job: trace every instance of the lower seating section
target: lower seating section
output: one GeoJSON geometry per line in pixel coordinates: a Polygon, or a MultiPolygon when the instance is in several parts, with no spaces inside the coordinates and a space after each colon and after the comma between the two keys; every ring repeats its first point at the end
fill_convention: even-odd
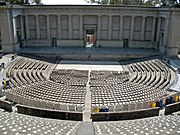
{"type": "Polygon", "coordinates": [[[77,132],[82,122],[76,121],[58,120],[49,119],[45,118],[41,118],[32,116],[22,115],[23,114],[4,112],[4,111],[0,109],[0,131],[1,135],[7,135],[5,134],[12,135],[31,135],[29,134],[38,135],[36,134],[43,135],[49,134],[54,135],[75,135],[77,132]]]}
{"type": "Polygon", "coordinates": [[[149,101],[156,99],[156,98],[164,96],[166,93],[166,91],[162,90],[161,91],[156,89],[150,88],[149,86],[149,88],[139,84],[135,84],[128,82],[117,85],[113,85],[115,86],[107,85],[106,85],[98,87],[91,87],[92,95],[92,104],[93,106],[98,105],[98,106],[103,105],[107,105],[105,106],[112,105],[118,105],[116,104],[122,105],[134,103],[149,101]]]}
{"type": "Polygon", "coordinates": [[[150,118],[138,119],[134,120],[118,121],[100,122],[93,122],[93,125],[95,130],[95,134],[98,135],[112,134],[115,135],[137,135],[135,134],[142,135],[168,135],[166,134],[172,135],[176,135],[180,133],[180,115],[168,115],[166,116],[154,117],[150,118]]]}
{"type": "Polygon", "coordinates": [[[85,87],[81,86],[71,86],[57,83],[49,80],[50,81],[47,81],[36,83],[33,84],[25,87],[15,87],[17,88],[7,90],[6,94],[6,98],[17,103],[25,105],[37,107],[42,108],[53,109],[57,110],[72,111],[83,111],[84,103],[85,100],[84,99],[86,92],[85,87]]]}

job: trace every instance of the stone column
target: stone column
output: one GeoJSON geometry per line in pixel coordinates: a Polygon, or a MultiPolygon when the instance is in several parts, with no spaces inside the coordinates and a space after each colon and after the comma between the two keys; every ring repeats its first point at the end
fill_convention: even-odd
{"type": "Polygon", "coordinates": [[[153,20],[152,28],[151,37],[151,41],[153,42],[155,37],[155,33],[156,23],[156,17],[154,15],[153,20]]]}
{"type": "Polygon", "coordinates": [[[166,17],[168,18],[165,18],[164,34],[163,41],[164,52],[166,55],[167,51],[168,42],[169,28],[170,18],[166,17]]]}
{"type": "Polygon", "coordinates": [[[120,26],[119,31],[119,40],[123,40],[123,16],[121,14],[120,19],[120,25],[119,28],[120,26]]]}
{"type": "Polygon", "coordinates": [[[80,36],[80,40],[84,39],[83,38],[83,15],[80,15],[80,25],[79,23],[80,27],[79,25],[80,33],[79,31],[80,36]]]}
{"type": "Polygon", "coordinates": [[[141,34],[141,41],[144,41],[145,28],[145,18],[147,17],[143,16],[142,17],[142,21],[141,34]]]}
{"type": "Polygon", "coordinates": [[[72,18],[72,15],[69,15],[69,40],[73,39],[72,38],[72,20],[71,22],[72,18]]]}
{"type": "Polygon", "coordinates": [[[108,30],[109,28],[108,35],[108,40],[111,40],[112,34],[112,15],[109,15],[109,26],[108,30]]]}
{"type": "Polygon", "coordinates": [[[131,20],[131,24],[130,37],[131,42],[134,38],[134,20],[135,16],[132,16],[131,20]]]}
{"type": "Polygon", "coordinates": [[[98,24],[97,37],[99,41],[101,38],[101,15],[98,15],[98,24]]]}
{"type": "Polygon", "coordinates": [[[40,34],[39,21],[39,15],[36,15],[36,31],[37,39],[40,39],[40,34]]]}
{"type": "Polygon", "coordinates": [[[59,13],[58,18],[58,39],[61,39],[61,15],[59,13]]]}
{"type": "Polygon", "coordinates": [[[11,12],[7,12],[6,14],[2,15],[0,15],[0,26],[1,32],[2,44],[3,52],[6,53],[10,53],[14,52],[14,34],[13,21],[13,17],[11,12]]]}
{"type": "Polygon", "coordinates": [[[156,36],[156,41],[158,41],[159,43],[160,38],[161,26],[161,17],[158,18],[158,23],[156,36]]]}
{"type": "Polygon", "coordinates": [[[47,17],[47,39],[50,40],[50,22],[49,15],[45,16],[47,17]]]}
{"type": "Polygon", "coordinates": [[[21,14],[20,19],[21,28],[20,26],[21,30],[21,39],[24,39],[24,27],[23,16],[21,14]]]}
{"type": "Polygon", "coordinates": [[[28,15],[25,15],[25,23],[26,27],[25,25],[26,35],[26,39],[29,39],[29,28],[28,15]]]}
{"type": "Polygon", "coordinates": [[[13,52],[16,52],[16,45],[18,41],[17,30],[17,28],[16,17],[13,17],[13,31],[12,29],[13,33],[14,42],[13,45],[13,52]]]}

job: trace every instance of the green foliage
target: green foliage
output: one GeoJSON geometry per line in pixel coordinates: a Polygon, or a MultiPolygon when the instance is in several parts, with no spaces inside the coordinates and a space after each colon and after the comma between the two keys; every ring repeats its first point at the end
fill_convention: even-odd
{"type": "Polygon", "coordinates": [[[94,3],[104,5],[137,5],[152,6],[162,6],[171,7],[175,7],[180,5],[180,0],[84,0],[88,3],[94,3]]]}
{"type": "Polygon", "coordinates": [[[144,2],[144,5],[147,6],[153,6],[160,5],[160,1],[158,0],[148,0],[144,2]]]}
{"type": "Polygon", "coordinates": [[[41,4],[41,0],[4,0],[7,2],[11,4],[41,4]]]}
{"type": "Polygon", "coordinates": [[[86,0],[87,3],[93,3],[105,5],[141,5],[142,4],[142,0],[86,0]]]}

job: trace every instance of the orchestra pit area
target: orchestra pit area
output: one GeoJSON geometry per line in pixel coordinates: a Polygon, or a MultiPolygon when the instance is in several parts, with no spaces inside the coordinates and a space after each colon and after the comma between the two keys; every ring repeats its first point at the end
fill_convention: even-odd
{"type": "MultiPolygon", "coordinates": [[[[155,108],[163,109],[162,105],[164,106],[168,104],[179,102],[179,93],[168,89],[176,82],[177,78],[175,71],[161,58],[152,58],[124,61],[68,61],[64,60],[60,61],[50,62],[43,60],[22,56],[18,56],[12,60],[9,65],[5,68],[4,73],[9,80],[9,85],[5,89],[5,101],[7,101],[14,105],[15,110],[11,113],[0,111],[0,115],[4,115],[1,121],[5,120],[5,116],[8,120],[13,118],[15,123],[20,119],[19,123],[3,128],[9,131],[0,131],[3,134],[9,133],[10,127],[15,128],[18,124],[17,128],[24,122],[27,120],[27,124],[32,122],[36,125],[49,128],[47,123],[54,126],[49,131],[53,129],[53,133],[60,134],[62,133],[67,134],[81,134],[83,122],[86,122],[86,117],[89,117],[87,122],[90,122],[93,129],[93,134],[121,134],[129,134],[130,130],[134,134],[138,128],[140,133],[144,134],[145,132],[150,133],[150,129],[146,130],[141,127],[134,126],[134,124],[141,125],[143,123],[148,127],[149,123],[153,123],[155,121],[154,127],[159,123],[163,123],[172,119],[179,119],[179,117],[172,116],[159,116],[136,120],[130,120],[114,122],[94,122],[92,115],[98,114],[130,112],[155,108]],[[82,114],[82,122],[76,122],[65,120],[52,120],[45,118],[37,118],[33,116],[27,116],[16,112],[16,105],[22,105],[28,108],[36,108],[69,113],[70,112],[82,114]],[[62,127],[62,132],[54,132],[56,129],[62,127]],[[129,130],[125,130],[129,125],[133,126],[129,130]],[[38,121],[40,121],[41,125],[37,125],[38,121]],[[170,101],[174,98],[173,102],[170,101]]],[[[38,133],[49,133],[44,130],[38,131],[37,127],[34,131],[32,126],[28,128],[27,126],[23,128],[24,134],[29,129],[38,133]]],[[[163,128],[162,133],[180,133],[179,129],[171,131],[163,128]]],[[[172,126],[172,128],[177,125],[177,120],[175,120],[172,126]]],[[[153,130],[153,134],[160,133],[161,131],[153,130]]],[[[14,129],[11,133],[18,131],[22,130],[14,129]]],[[[4,125],[0,125],[1,129],[4,125]]]]}

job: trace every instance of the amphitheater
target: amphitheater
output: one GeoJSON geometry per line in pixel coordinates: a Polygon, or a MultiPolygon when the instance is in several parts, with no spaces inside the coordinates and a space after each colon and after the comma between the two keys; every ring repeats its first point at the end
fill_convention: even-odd
{"type": "Polygon", "coordinates": [[[111,134],[116,135],[125,135],[176,134],[180,134],[180,71],[179,49],[180,42],[179,32],[180,10],[175,8],[132,7],[110,6],[101,6],[59,5],[53,6],[47,5],[27,6],[4,5],[0,7],[0,44],[2,47],[3,56],[0,60],[1,65],[0,80],[2,83],[2,88],[0,92],[0,134],[17,135],[32,135],[36,134],[65,135],[107,135],[111,134]]]}

